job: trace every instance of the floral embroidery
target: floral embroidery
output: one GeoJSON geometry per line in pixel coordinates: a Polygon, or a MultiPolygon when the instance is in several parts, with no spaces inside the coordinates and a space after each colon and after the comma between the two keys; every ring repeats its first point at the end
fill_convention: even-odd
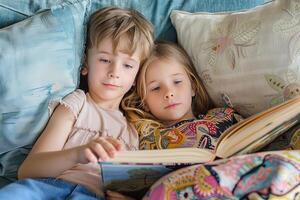
{"type": "Polygon", "coordinates": [[[281,103],[286,100],[291,99],[299,95],[300,95],[300,82],[297,82],[297,74],[291,70],[288,70],[286,74],[286,81],[285,81],[278,76],[270,74],[266,74],[265,77],[266,80],[270,87],[275,90],[279,93],[279,95],[271,100],[270,105],[271,106],[273,106],[281,103]]]}
{"type": "Polygon", "coordinates": [[[217,64],[217,60],[218,58],[223,65],[225,60],[229,62],[231,69],[235,69],[236,65],[236,57],[241,57],[239,56],[245,57],[244,48],[254,45],[256,37],[260,29],[260,21],[254,20],[250,20],[243,23],[239,24],[237,18],[225,24],[223,22],[216,27],[213,33],[213,39],[206,42],[201,45],[201,49],[208,54],[208,58],[207,63],[211,66],[216,70],[217,64]]]}

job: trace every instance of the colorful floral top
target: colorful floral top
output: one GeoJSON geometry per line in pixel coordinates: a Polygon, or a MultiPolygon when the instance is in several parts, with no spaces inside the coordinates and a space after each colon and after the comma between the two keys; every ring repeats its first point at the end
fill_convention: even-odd
{"type": "Polygon", "coordinates": [[[160,149],[177,148],[190,147],[205,148],[213,151],[219,138],[224,131],[228,128],[242,119],[233,109],[229,108],[215,108],[210,110],[209,110],[207,114],[199,116],[198,119],[191,119],[182,121],[164,129],[152,126],[149,122],[141,123],[137,129],[139,133],[140,146],[138,147],[141,149],[160,149]]]}

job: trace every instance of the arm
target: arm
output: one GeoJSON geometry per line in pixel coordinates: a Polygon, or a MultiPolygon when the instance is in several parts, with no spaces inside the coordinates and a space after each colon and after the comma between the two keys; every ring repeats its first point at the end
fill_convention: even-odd
{"type": "Polygon", "coordinates": [[[106,160],[110,157],[114,156],[115,152],[124,148],[123,143],[116,139],[108,137],[99,137],[91,141],[87,144],[65,150],[62,150],[65,143],[71,131],[75,121],[75,117],[65,106],[59,105],[54,112],[45,129],[35,144],[32,150],[20,167],[18,171],[18,178],[21,179],[26,178],[49,177],[56,177],[66,170],[72,168],[76,163],[86,164],[90,162],[97,162],[101,160],[106,160]]]}
{"type": "Polygon", "coordinates": [[[18,171],[18,178],[20,179],[30,177],[56,177],[65,170],[71,168],[77,161],[78,154],[75,148],[61,151],[75,122],[75,118],[73,115],[65,106],[59,105],[55,110],[46,127],[34,145],[32,150],[20,167],[18,171]]]}

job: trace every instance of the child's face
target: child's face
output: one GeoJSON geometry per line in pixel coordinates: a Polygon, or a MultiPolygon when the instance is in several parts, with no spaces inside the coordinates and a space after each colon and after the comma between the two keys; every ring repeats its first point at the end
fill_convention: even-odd
{"type": "Polygon", "coordinates": [[[119,50],[126,48],[126,43],[122,44],[122,38],[118,47],[114,53],[113,48],[112,40],[109,38],[101,41],[99,45],[92,48],[88,49],[87,56],[87,67],[83,69],[83,74],[86,72],[88,76],[88,84],[89,94],[97,104],[104,108],[114,109],[118,109],[121,101],[126,92],[131,88],[135,80],[136,75],[139,69],[140,61],[140,52],[136,51],[133,55],[129,55],[119,50]]]}
{"type": "Polygon", "coordinates": [[[152,114],[157,118],[161,120],[164,124],[169,125],[175,123],[184,119],[194,118],[192,111],[192,96],[194,96],[194,90],[192,89],[191,82],[183,66],[179,63],[174,60],[166,59],[155,59],[149,66],[146,72],[146,88],[147,94],[145,100],[146,105],[152,114]]]}

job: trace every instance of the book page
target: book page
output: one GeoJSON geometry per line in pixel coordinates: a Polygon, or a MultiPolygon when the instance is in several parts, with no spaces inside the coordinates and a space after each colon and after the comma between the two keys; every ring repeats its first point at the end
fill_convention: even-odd
{"type": "Polygon", "coordinates": [[[283,133],[284,133],[287,131],[300,121],[300,115],[297,116],[297,117],[287,121],[280,125],[276,128],[271,131],[268,134],[262,135],[262,137],[254,141],[239,151],[234,154],[235,155],[239,155],[256,152],[262,148],[270,143],[283,133]]]}
{"type": "MultiPolygon", "coordinates": [[[[247,146],[256,143],[261,138],[266,135],[272,134],[272,131],[282,124],[290,122],[291,119],[295,119],[296,121],[300,120],[298,116],[300,112],[300,96],[291,100],[285,102],[279,105],[269,109],[263,112],[248,118],[234,126],[224,133],[223,137],[221,137],[217,145],[217,150],[216,152],[217,156],[224,158],[233,155],[238,152],[247,147],[249,149],[251,149],[247,146]]],[[[279,132],[283,133],[284,131],[279,132]]]]}
{"type": "Polygon", "coordinates": [[[172,149],[168,149],[150,150],[125,151],[118,152],[114,158],[107,161],[109,162],[120,163],[141,163],[145,164],[148,163],[152,164],[156,163],[161,164],[180,163],[184,164],[185,163],[202,163],[214,160],[215,156],[211,150],[195,148],[176,148],[172,149]]]}

